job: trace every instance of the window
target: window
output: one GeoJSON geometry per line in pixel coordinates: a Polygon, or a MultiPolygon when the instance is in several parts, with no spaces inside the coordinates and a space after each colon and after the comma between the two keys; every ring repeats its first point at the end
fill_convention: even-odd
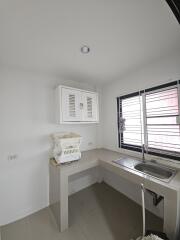
{"type": "Polygon", "coordinates": [[[155,155],[164,157],[168,157],[173,159],[180,160],[180,89],[180,81],[170,83],[149,89],[147,89],[131,94],[119,97],[117,100],[118,106],[118,127],[119,143],[119,147],[131,150],[140,151],[142,150],[142,145],[146,146],[145,147],[146,153],[154,154],[155,155]]]}

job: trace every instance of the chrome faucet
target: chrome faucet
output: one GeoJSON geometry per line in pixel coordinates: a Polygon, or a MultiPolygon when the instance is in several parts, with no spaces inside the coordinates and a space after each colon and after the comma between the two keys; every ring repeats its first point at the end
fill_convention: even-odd
{"type": "Polygon", "coordinates": [[[143,143],[142,148],[142,161],[145,162],[145,147],[143,143]]]}

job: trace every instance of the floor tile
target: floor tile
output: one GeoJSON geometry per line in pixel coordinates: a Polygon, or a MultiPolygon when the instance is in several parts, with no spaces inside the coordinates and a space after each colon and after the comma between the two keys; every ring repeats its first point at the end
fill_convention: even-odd
{"type": "Polygon", "coordinates": [[[24,219],[17,221],[13,223],[7,225],[1,228],[1,236],[2,240],[30,240],[29,235],[30,234],[28,226],[28,218],[24,218],[24,219]]]}

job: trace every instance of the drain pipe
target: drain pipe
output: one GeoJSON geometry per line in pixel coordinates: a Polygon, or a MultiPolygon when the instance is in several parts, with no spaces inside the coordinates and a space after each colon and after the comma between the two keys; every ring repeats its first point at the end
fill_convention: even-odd
{"type": "Polygon", "coordinates": [[[145,191],[143,183],[141,183],[141,189],[142,203],[142,209],[143,223],[143,238],[145,235],[145,228],[146,224],[145,219],[145,199],[144,195],[145,191]]]}
{"type": "Polygon", "coordinates": [[[163,199],[164,198],[160,195],[159,195],[156,193],[150,190],[146,189],[147,193],[148,191],[149,193],[153,198],[153,204],[154,206],[158,206],[158,205],[163,199]]]}

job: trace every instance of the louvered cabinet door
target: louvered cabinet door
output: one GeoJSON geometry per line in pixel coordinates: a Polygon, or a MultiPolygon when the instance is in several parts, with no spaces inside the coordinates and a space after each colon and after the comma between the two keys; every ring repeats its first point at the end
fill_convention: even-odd
{"type": "Polygon", "coordinates": [[[82,120],[82,117],[80,109],[80,91],[72,89],[64,88],[62,88],[62,112],[61,110],[62,118],[63,122],[77,122],[82,120]]]}
{"type": "Polygon", "coordinates": [[[83,121],[90,122],[97,122],[98,120],[98,97],[96,93],[92,93],[84,92],[83,95],[83,121]]]}

